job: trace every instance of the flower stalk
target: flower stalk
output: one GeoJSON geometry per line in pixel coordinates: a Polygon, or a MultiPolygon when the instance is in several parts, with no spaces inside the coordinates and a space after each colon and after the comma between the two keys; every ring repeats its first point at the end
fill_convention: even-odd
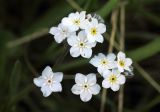
{"type": "MultiPolygon", "coordinates": [[[[125,49],[125,5],[123,2],[120,7],[120,47],[121,51],[124,51],[125,49]]],[[[118,99],[118,112],[123,112],[123,108],[124,96],[124,84],[120,89],[118,99]]]]}

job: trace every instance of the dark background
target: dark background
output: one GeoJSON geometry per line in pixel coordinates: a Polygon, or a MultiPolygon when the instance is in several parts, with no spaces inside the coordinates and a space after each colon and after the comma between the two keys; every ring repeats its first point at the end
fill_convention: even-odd
{"type": "MultiPolygon", "coordinates": [[[[110,34],[112,28],[110,20],[112,10],[119,6],[117,0],[75,0],[75,1],[79,7],[71,4],[74,0],[0,0],[0,89],[0,112],[83,112],[97,112],[100,108],[100,99],[102,91],[99,95],[93,97],[91,101],[87,103],[83,103],[78,96],[71,94],[71,88],[74,83],[73,75],[78,72],[85,74],[92,72],[97,73],[96,69],[92,65],[88,64],[88,60],[81,58],[72,58],[68,52],[69,49],[65,42],[61,44],[55,43],[52,35],[48,34],[48,29],[52,26],[58,25],[62,18],[66,16],[70,13],[82,9],[87,11],[87,13],[94,13],[96,12],[103,17],[107,26],[107,34],[110,34]],[[46,98],[43,97],[41,91],[33,83],[33,78],[38,77],[46,65],[53,67],[53,71],[60,71],[64,73],[68,79],[64,79],[63,83],[63,93],[54,93],[50,96],[46,98]],[[105,7],[104,11],[101,10],[105,7]]],[[[125,84],[124,99],[124,112],[160,112],[160,85],[156,88],[154,84],[155,82],[160,83],[160,0],[126,0],[126,22],[125,20],[126,28],[126,34],[125,49],[128,56],[132,58],[134,62],[138,62],[145,71],[134,69],[134,77],[128,78],[125,84]],[[153,80],[149,80],[151,76],[153,80]]],[[[117,112],[118,92],[114,92],[108,89],[107,99],[105,107],[107,112],[117,112]]],[[[93,55],[102,52],[107,54],[109,42],[107,40],[102,44],[98,44],[93,50],[93,55]]],[[[118,21],[118,30],[116,33],[116,41],[118,44],[119,36],[119,18],[118,21]]],[[[101,84],[102,79],[100,77],[97,82],[101,84]]],[[[113,52],[117,53],[118,52],[115,48],[113,52]]]]}

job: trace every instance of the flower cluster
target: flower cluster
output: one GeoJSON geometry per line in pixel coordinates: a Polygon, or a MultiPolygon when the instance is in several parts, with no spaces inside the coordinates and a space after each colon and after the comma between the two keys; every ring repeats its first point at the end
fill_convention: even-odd
{"type": "Polygon", "coordinates": [[[92,55],[92,48],[95,47],[97,42],[102,43],[103,43],[104,40],[102,34],[105,33],[106,29],[106,26],[94,16],[91,16],[91,14],[86,15],[86,12],[84,11],[80,12],[71,13],[67,16],[69,17],[64,17],[61,21],[61,23],[57,26],[59,27],[52,27],[49,32],[50,34],[54,35],[54,38],[57,43],[60,43],[67,38],[67,41],[70,46],[71,46],[70,51],[70,53],[72,57],[76,57],[81,56],[85,58],[90,58],[92,55]]]}
{"type": "MultiPolygon", "coordinates": [[[[68,17],[64,17],[58,27],[52,27],[49,32],[49,33],[54,35],[54,38],[57,43],[61,43],[63,40],[67,39],[68,44],[71,46],[70,51],[70,53],[72,57],[76,57],[81,56],[85,58],[90,58],[92,55],[92,48],[96,46],[97,42],[102,43],[104,42],[102,34],[106,31],[106,26],[104,25],[100,16],[94,16],[96,15],[91,16],[91,14],[86,15],[86,11],[81,11],[83,12],[78,12],[69,14],[68,17]]],[[[110,88],[114,91],[118,91],[120,87],[120,85],[122,85],[126,82],[126,78],[125,75],[133,74],[132,71],[132,61],[130,58],[126,58],[126,54],[120,51],[117,55],[117,57],[114,53],[110,53],[107,55],[100,53],[92,58],[89,63],[96,67],[99,74],[104,78],[102,82],[102,87],[107,89],[110,88]]],[[[92,73],[88,74],[89,75],[84,75],[80,73],[76,73],[75,78],[75,83],[71,89],[72,93],[76,95],[80,95],[80,99],[84,102],[85,102],[89,101],[92,97],[92,95],[96,95],[100,93],[101,88],[97,83],[96,74],[92,73]]],[[[61,92],[62,90],[61,82],[63,77],[63,73],[59,72],[54,73],[51,68],[52,67],[47,66],[42,72],[42,75],[37,78],[34,78],[34,83],[36,86],[41,87],[42,92],[45,97],[49,96],[52,92],[61,92]]]]}
{"type": "Polygon", "coordinates": [[[102,87],[106,88],[110,88],[114,91],[118,91],[120,87],[120,85],[124,84],[126,79],[124,75],[123,76],[124,72],[125,71],[132,72],[132,70],[130,69],[132,62],[132,61],[130,58],[126,58],[126,56],[123,52],[119,52],[116,58],[116,55],[112,53],[109,53],[106,57],[104,54],[100,53],[96,56],[93,57],[90,61],[90,62],[93,66],[97,67],[97,71],[102,75],[104,79],[102,83],[102,87]]]}

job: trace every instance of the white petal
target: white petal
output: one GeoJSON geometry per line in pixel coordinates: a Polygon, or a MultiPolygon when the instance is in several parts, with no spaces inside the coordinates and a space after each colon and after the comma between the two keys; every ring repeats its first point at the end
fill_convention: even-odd
{"type": "Polygon", "coordinates": [[[70,18],[64,17],[62,20],[62,24],[65,26],[68,26],[72,23],[71,22],[70,18]]]}
{"type": "Polygon", "coordinates": [[[104,71],[104,67],[98,67],[97,71],[102,75],[104,71]]]}
{"type": "Polygon", "coordinates": [[[64,35],[60,34],[59,35],[55,35],[54,38],[57,43],[61,43],[66,37],[64,35]]]}
{"type": "Polygon", "coordinates": [[[79,15],[80,16],[80,20],[84,20],[85,19],[86,11],[81,11],[79,15]]]}
{"type": "Polygon", "coordinates": [[[111,74],[113,73],[111,71],[106,69],[103,73],[103,77],[106,78],[111,74]]]}
{"type": "Polygon", "coordinates": [[[121,75],[120,74],[120,71],[116,68],[114,69],[112,69],[112,73],[117,76],[121,75]]]}
{"type": "Polygon", "coordinates": [[[61,83],[57,82],[54,82],[51,87],[51,90],[54,92],[61,92],[62,90],[62,88],[61,83]]]}
{"type": "Polygon", "coordinates": [[[79,13],[77,12],[75,13],[70,13],[68,17],[71,18],[75,18],[76,14],[77,13],[79,13]]]}
{"type": "Polygon", "coordinates": [[[100,59],[105,58],[107,57],[102,53],[99,53],[98,56],[100,59]]]}
{"type": "Polygon", "coordinates": [[[80,54],[80,49],[77,47],[71,47],[70,49],[70,53],[72,57],[78,57],[80,54]]]}
{"type": "Polygon", "coordinates": [[[111,89],[114,91],[118,91],[120,87],[118,84],[113,84],[112,86],[111,84],[111,89]]]}
{"type": "Polygon", "coordinates": [[[92,94],[87,91],[83,92],[80,94],[80,97],[83,102],[87,102],[92,98],[92,94]]]}
{"type": "Polygon", "coordinates": [[[44,97],[48,97],[52,92],[49,88],[45,87],[42,87],[41,90],[43,94],[44,97]]]}
{"type": "Polygon", "coordinates": [[[78,39],[79,37],[81,41],[82,41],[86,40],[87,36],[85,31],[83,30],[79,32],[78,35],[78,39]]]}
{"type": "Polygon", "coordinates": [[[98,67],[100,63],[100,59],[96,56],[94,56],[90,61],[89,63],[96,67],[98,67]]]}
{"type": "Polygon", "coordinates": [[[132,60],[130,58],[126,58],[125,63],[128,67],[129,66],[132,64],[132,60]]]}
{"type": "Polygon", "coordinates": [[[96,78],[96,74],[92,73],[89,74],[85,77],[87,77],[87,81],[89,84],[89,85],[93,86],[92,85],[96,84],[97,80],[96,78]]]}
{"type": "Polygon", "coordinates": [[[97,42],[102,43],[103,43],[104,39],[102,35],[101,34],[97,34],[96,37],[95,37],[97,42]]]}
{"type": "Polygon", "coordinates": [[[42,86],[44,81],[41,75],[40,77],[36,78],[35,77],[33,81],[36,86],[41,87],[42,86]]]}
{"type": "Polygon", "coordinates": [[[75,35],[70,36],[67,40],[67,41],[70,46],[74,46],[78,43],[77,36],[75,35]]]}
{"type": "Polygon", "coordinates": [[[106,30],[106,26],[104,24],[100,23],[98,25],[98,32],[102,33],[101,34],[105,32],[106,30]]]}
{"type": "Polygon", "coordinates": [[[47,66],[42,72],[42,77],[53,75],[53,74],[52,70],[50,66],[47,66]]]}
{"type": "Polygon", "coordinates": [[[88,33],[87,32],[87,37],[89,42],[96,42],[96,41],[95,37],[88,33]]]}
{"type": "Polygon", "coordinates": [[[82,92],[82,87],[77,85],[76,83],[71,89],[72,93],[78,95],[82,92]]]}
{"type": "Polygon", "coordinates": [[[117,68],[117,63],[118,62],[114,61],[109,63],[108,64],[109,69],[117,68]]]}
{"type": "Polygon", "coordinates": [[[53,80],[57,82],[61,82],[63,78],[63,73],[61,72],[56,72],[55,74],[54,72],[53,79],[53,80]]]}
{"type": "Polygon", "coordinates": [[[79,26],[75,25],[71,25],[69,26],[68,27],[70,32],[73,32],[79,30],[79,26]]]}
{"type": "Polygon", "coordinates": [[[132,71],[129,66],[125,66],[124,69],[130,72],[132,71]]]}
{"type": "Polygon", "coordinates": [[[96,46],[96,42],[87,42],[86,45],[90,48],[95,47],[96,46]]]}
{"type": "Polygon", "coordinates": [[[119,58],[117,59],[121,59],[124,60],[125,58],[125,54],[124,53],[120,51],[117,56],[119,58]]]}
{"type": "Polygon", "coordinates": [[[77,12],[69,14],[69,18],[73,19],[74,20],[75,19],[79,19],[80,15],[79,12],[77,12]]]}
{"type": "Polygon", "coordinates": [[[90,23],[89,22],[87,19],[83,21],[81,21],[80,26],[81,29],[86,29],[90,23]]]}
{"type": "Polygon", "coordinates": [[[81,53],[81,56],[85,58],[90,58],[92,55],[92,49],[90,48],[84,48],[81,53]]]}
{"type": "Polygon", "coordinates": [[[86,80],[86,76],[80,73],[77,73],[75,77],[75,81],[78,85],[82,85],[85,81],[86,80]]]}
{"type": "Polygon", "coordinates": [[[98,84],[96,84],[90,87],[91,94],[92,93],[94,95],[100,94],[99,93],[101,88],[100,87],[98,84]]]}
{"type": "Polygon", "coordinates": [[[111,85],[107,79],[104,79],[102,82],[102,87],[105,88],[110,88],[111,86],[111,85]]]}
{"type": "Polygon", "coordinates": [[[50,34],[55,35],[60,33],[59,29],[56,27],[51,27],[49,31],[50,34]]]}
{"type": "Polygon", "coordinates": [[[125,83],[126,80],[125,76],[121,75],[118,77],[118,81],[120,85],[121,83],[121,85],[125,83]]]}
{"type": "Polygon", "coordinates": [[[93,18],[91,22],[91,25],[95,27],[96,26],[98,25],[98,20],[94,18],[93,18]]]}
{"type": "Polygon", "coordinates": [[[122,67],[118,65],[118,69],[120,72],[124,72],[124,68],[122,68],[122,67]]]}
{"type": "Polygon", "coordinates": [[[69,31],[72,32],[76,31],[80,28],[78,26],[74,25],[73,24],[71,19],[70,18],[66,18],[66,17],[62,19],[62,23],[63,25],[68,27],[69,31]]]}
{"type": "Polygon", "coordinates": [[[116,55],[114,53],[110,53],[107,55],[107,59],[110,61],[114,61],[116,59],[116,55]]]}

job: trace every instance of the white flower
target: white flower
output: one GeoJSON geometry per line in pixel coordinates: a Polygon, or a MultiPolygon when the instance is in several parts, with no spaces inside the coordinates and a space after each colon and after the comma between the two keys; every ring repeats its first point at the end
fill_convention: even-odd
{"type": "Polygon", "coordinates": [[[70,31],[67,26],[65,26],[60,23],[58,26],[59,27],[51,27],[49,33],[55,36],[54,37],[54,38],[57,43],[61,43],[62,41],[74,33],[70,31]]]}
{"type": "Polygon", "coordinates": [[[50,96],[49,95],[53,92],[60,92],[62,91],[62,87],[60,82],[61,82],[63,77],[63,73],[59,72],[55,73],[53,73],[51,67],[47,66],[42,72],[42,76],[41,76],[37,78],[33,78],[35,79],[33,80],[35,85],[39,87],[41,87],[41,91],[42,91],[44,97],[50,96]]]}
{"type": "Polygon", "coordinates": [[[133,61],[129,58],[126,58],[126,56],[123,52],[119,52],[117,56],[117,65],[120,72],[124,72],[124,70],[131,71],[129,67],[131,66],[132,62],[133,61]]]}
{"type": "Polygon", "coordinates": [[[62,24],[66,25],[64,26],[68,26],[68,28],[72,31],[76,31],[80,29],[78,28],[84,29],[84,27],[88,24],[88,20],[86,18],[85,20],[86,14],[86,12],[84,11],[80,12],[81,13],[78,12],[69,14],[69,16],[62,19],[62,24]]]}
{"type": "Polygon", "coordinates": [[[72,57],[78,57],[80,55],[85,58],[90,58],[92,54],[92,49],[90,48],[95,47],[96,43],[94,42],[90,43],[92,42],[88,42],[86,35],[87,34],[83,31],[80,31],[78,34],[78,36],[74,35],[73,35],[69,38],[67,40],[69,45],[72,46],[70,50],[70,53],[72,57]]]}
{"type": "Polygon", "coordinates": [[[93,66],[97,67],[97,71],[101,74],[103,74],[103,72],[109,69],[112,69],[117,67],[115,59],[116,59],[116,58],[115,54],[111,53],[109,53],[106,57],[104,54],[100,53],[99,52],[98,56],[94,56],[90,61],[90,62],[93,66]]]}
{"type": "Polygon", "coordinates": [[[76,83],[72,88],[71,90],[73,94],[80,95],[80,99],[84,102],[85,102],[89,101],[92,97],[92,93],[94,95],[97,95],[100,91],[100,86],[97,84],[96,83],[97,79],[96,81],[96,74],[90,73],[92,74],[89,74],[86,76],[82,74],[78,73],[77,73],[75,77],[75,81],[76,83]]]}
{"type": "Polygon", "coordinates": [[[120,73],[117,69],[113,69],[112,71],[105,71],[103,75],[104,79],[102,82],[102,87],[106,88],[110,88],[114,91],[118,91],[120,87],[120,85],[124,84],[126,79],[125,80],[125,76],[121,74],[120,73]]]}
{"type": "Polygon", "coordinates": [[[94,18],[92,18],[92,21],[86,26],[85,30],[87,34],[87,37],[90,42],[95,42],[96,41],[102,43],[103,43],[104,40],[102,35],[106,30],[106,26],[104,24],[100,23],[98,23],[98,20],[94,18]]]}

